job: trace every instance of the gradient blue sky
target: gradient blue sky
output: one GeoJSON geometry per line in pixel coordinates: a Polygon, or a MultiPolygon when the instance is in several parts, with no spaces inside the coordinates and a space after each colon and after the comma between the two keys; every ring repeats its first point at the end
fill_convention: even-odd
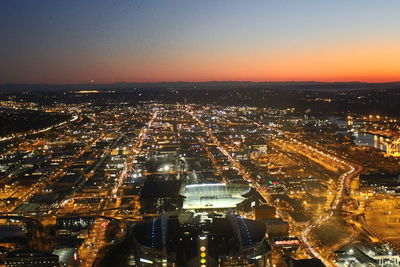
{"type": "Polygon", "coordinates": [[[347,81],[353,80],[372,81],[389,81],[400,80],[400,0],[242,0],[201,0],[197,1],[149,0],[0,0],[0,82],[37,83],[79,83],[94,80],[98,82],[141,81],[170,81],[245,80],[264,81],[297,80],[347,81]]]}

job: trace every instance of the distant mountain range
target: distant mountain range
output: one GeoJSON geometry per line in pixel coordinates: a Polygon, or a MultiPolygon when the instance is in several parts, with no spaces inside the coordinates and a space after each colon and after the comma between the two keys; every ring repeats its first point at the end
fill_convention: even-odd
{"type": "Polygon", "coordinates": [[[281,82],[262,82],[240,81],[212,81],[208,82],[170,82],[148,83],[132,83],[124,82],[108,84],[97,84],[93,83],[87,84],[13,84],[15,83],[0,84],[0,90],[3,91],[38,90],[50,91],[57,90],[110,90],[135,89],[222,89],[243,89],[247,88],[251,89],[284,90],[302,90],[323,91],[327,90],[331,91],[352,90],[368,90],[391,89],[400,89],[400,82],[380,83],[350,82],[319,82],[311,81],[299,82],[295,81],[281,82]]]}

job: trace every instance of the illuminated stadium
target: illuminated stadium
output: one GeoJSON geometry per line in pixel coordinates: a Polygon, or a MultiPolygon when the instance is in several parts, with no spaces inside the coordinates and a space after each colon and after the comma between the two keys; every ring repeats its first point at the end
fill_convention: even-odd
{"type": "Polygon", "coordinates": [[[211,184],[194,184],[186,185],[181,188],[180,194],[185,197],[183,208],[191,210],[197,209],[232,208],[236,207],[236,205],[240,203],[245,199],[243,196],[250,191],[250,187],[246,185],[238,184],[234,184],[215,183],[211,184]]]}

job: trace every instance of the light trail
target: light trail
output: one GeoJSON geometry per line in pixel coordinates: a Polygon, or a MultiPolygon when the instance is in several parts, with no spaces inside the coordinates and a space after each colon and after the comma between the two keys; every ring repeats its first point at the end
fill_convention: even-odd
{"type": "MultiPolygon", "coordinates": [[[[342,174],[340,176],[338,180],[339,183],[336,194],[331,205],[331,209],[336,209],[342,200],[345,193],[346,185],[346,180],[349,181],[348,187],[352,178],[355,174],[360,172],[362,168],[359,166],[354,166],[337,157],[319,150],[296,139],[287,135],[286,133],[278,129],[272,127],[268,127],[259,123],[252,121],[257,126],[263,128],[267,128],[271,130],[275,130],[279,134],[300,145],[304,146],[310,150],[339,164],[346,166],[349,170],[342,174]]],[[[239,169],[245,180],[252,184],[263,197],[268,204],[273,205],[269,195],[256,183],[252,180],[250,176],[241,164],[235,159],[231,155],[221,144],[217,138],[213,134],[211,130],[205,126],[205,125],[201,120],[197,118],[187,105],[188,112],[208,134],[212,141],[217,144],[222,153],[227,156],[234,166],[239,169]]],[[[327,258],[320,252],[314,248],[314,246],[310,241],[308,237],[311,231],[327,221],[335,214],[331,211],[328,215],[322,216],[315,222],[306,227],[300,236],[303,242],[314,257],[319,259],[327,266],[336,266],[333,262],[327,258]]],[[[282,217],[282,212],[277,209],[277,213],[282,217]]],[[[246,121],[250,122],[248,119],[242,116],[246,121]]]]}
{"type": "Polygon", "coordinates": [[[145,127],[142,127],[142,128],[138,136],[138,140],[135,145],[133,149],[134,154],[127,164],[125,161],[123,170],[117,181],[115,186],[112,190],[111,192],[114,198],[118,197],[117,196],[117,193],[119,189],[122,185],[124,180],[125,180],[128,173],[132,168],[130,162],[133,162],[136,156],[146,137],[147,132],[154,122],[154,121],[157,116],[158,112],[156,110],[148,123],[147,123],[145,127]]]}
{"type": "Polygon", "coordinates": [[[29,132],[18,134],[14,134],[1,138],[0,137],[0,142],[8,141],[11,140],[22,137],[25,137],[29,135],[32,135],[46,132],[54,128],[56,128],[64,125],[70,122],[72,122],[76,121],[79,117],[79,116],[74,115],[72,119],[68,120],[62,122],[48,127],[43,129],[37,130],[27,131],[29,132]]]}
{"type": "MultiPolygon", "coordinates": [[[[331,207],[334,210],[338,208],[338,206],[342,201],[346,191],[350,185],[350,182],[353,177],[362,170],[362,167],[357,165],[353,165],[337,157],[319,150],[298,140],[298,139],[288,136],[285,132],[275,128],[276,127],[268,127],[259,123],[254,122],[257,126],[274,130],[280,134],[280,135],[284,136],[290,140],[303,146],[315,153],[316,153],[346,167],[349,170],[339,176],[338,183],[337,192],[332,202],[331,207]]],[[[306,228],[301,235],[301,239],[313,256],[319,259],[327,266],[336,266],[333,262],[327,258],[320,252],[314,248],[314,245],[310,241],[308,237],[311,231],[331,219],[335,212],[331,211],[328,215],[322,216],[315,222],[306,227],[306,228]]],[[[247,121],[249,119],[245,118],[247,121]]]]}

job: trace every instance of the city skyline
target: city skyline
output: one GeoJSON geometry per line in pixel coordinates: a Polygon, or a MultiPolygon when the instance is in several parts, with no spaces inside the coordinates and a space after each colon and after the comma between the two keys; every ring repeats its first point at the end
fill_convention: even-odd
{"type": "Polygon", "coordinates": [[[399,267],[400,263],[400,41],[399,0],[280,0],[117,0],[2,0],[0,7],[0,266],[11,267],[273,267],[341,267],[364,266],[399,267]]]}
{"type": "Polygon", "coordinates": [[[40,83],[61,84],[89,83],[92,79],[95,83],[183,81],[201,82],[206,81],[324,81],[328,82],[341,81],[388,82],[400,80],[399,25],[396,12],[400,6],[398,1],[377,2],[373,1],[301,1],[254,1],[250,4],[242,1],[197,1],[193,2],[171,1],[120,1],[116,4],[105,1],[44,1],[3,1],[0,5],[0,14],[4,23],[0,27],[2,42],[0,53],[3,63],[0,69],[0,83],[40,83]]]}

